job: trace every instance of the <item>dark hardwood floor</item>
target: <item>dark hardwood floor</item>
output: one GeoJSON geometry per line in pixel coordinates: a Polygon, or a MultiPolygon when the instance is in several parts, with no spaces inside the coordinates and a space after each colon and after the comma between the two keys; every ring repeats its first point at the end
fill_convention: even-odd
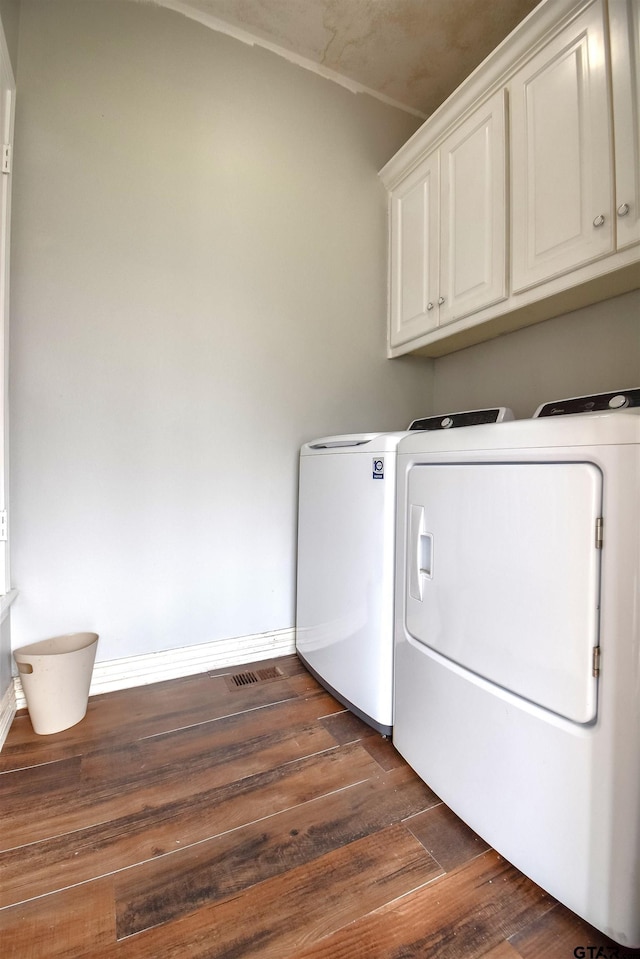
{"type": "Polygon", "coordinates": [[[26,714],[17,716],[0,756],[1,849],[0,856],[0,957],[7,959],[236,959],[259,956],[271,959],[474,959],[557,959],[640,956],[640,951],[625,951],[559,905],[471,832],[408,767],[390,743],[343,709],[292,656],[92,698],[84,722],[57,735],[36,737],[26,714]],[[255,680],[237,685],[230,676],[254,672],[255,680]]]}

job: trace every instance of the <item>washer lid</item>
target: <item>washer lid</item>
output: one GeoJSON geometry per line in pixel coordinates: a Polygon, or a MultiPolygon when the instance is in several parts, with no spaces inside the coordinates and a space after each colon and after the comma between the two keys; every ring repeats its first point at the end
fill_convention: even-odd
{"type": "Polygon", "coordinates": [[[373,433],[347,434],[324,437],[312,440],[301,447],[300,455],[309,455],[364,452],[369,450],[377,452],[395,451],[400,440],[408,434],[405,430],[387,433],[373,433]]]}

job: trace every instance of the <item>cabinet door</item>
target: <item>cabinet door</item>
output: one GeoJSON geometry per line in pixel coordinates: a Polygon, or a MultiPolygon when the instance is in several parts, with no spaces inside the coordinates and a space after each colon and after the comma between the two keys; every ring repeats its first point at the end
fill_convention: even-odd
{"type": "Polygon", "coordinates": [[[640,242],[640,119],[639,115],[640,93],[640,0],[610,0],[611,59],[613,86],[615,154],[617,247],[622,249],[640,242]]]}
{"type": "Polygon", "coordinates": [[[437,324],[437,311],[435,304],[437,296],[438,246],[438,156],[434,154],[426,158],[392,193],[390,199],[391,240],[390,263],[390,346],[397,346],[432,330],[437,324]]]}
{"type": "Polygon", "coordinates": [[[498,302],[506,297],[506,250],[505,93],[501,90],[455,130],[441,146],[441,240],[440,255],[439,324],[444,324],[498,302]]]}
{"type": "Polygon", "coordinates": [[[611,137],[602,3],[594,2],[516,74],[511,84],[512,149],[511,153],[513,290],[517,292],[558,276],[612,252],[614,245],[610,143],[611,137]]]}

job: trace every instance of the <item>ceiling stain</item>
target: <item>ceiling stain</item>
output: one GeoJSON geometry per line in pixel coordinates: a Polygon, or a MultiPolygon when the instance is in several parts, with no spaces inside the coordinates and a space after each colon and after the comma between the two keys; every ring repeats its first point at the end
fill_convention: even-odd
{"type": "Polygon", "coordinates": [[[370,0],[178,0],[148,0],[161,5],[197,12],[226,23],[262,41],[322,66],[414,112],[428,117],[537,4],[539,0],[370,0]]]}

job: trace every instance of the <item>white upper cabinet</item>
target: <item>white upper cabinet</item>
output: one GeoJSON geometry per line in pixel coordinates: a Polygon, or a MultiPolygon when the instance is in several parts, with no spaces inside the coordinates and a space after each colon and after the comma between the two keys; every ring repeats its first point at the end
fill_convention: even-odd
{"type": "Polygon", "coordinates": [[[505,116],[504,93],[500,92],[464,121],[445,139],[440,147],[421,161],[390,193],[391,236],[390,255],[390,343],[397,346],[506,297],[505,276],[505,116]]]}
{"type": "Polygon", "coordinates": [[[640,287],[640,0],[542,0],[531,13],[421,127],[380,172],[390,203],[389,320],[388,356],[417,351],[435,357],[640,287]]]}
{"type": "Polygon", "coordinates": [[[640,0],[609,0],[612,80],[614,113],[615,153],[617,248],[622,249],[640,242],[640,118],[638,112],[640,101],[640,0]]]}
{"type": "Polygon", "coordinates": [[[428,331],[437,325],[437,313],[433,305],[438,283],[439,228],[438,211],[438,191],[439,175],[437,154],[432,154],[421,162],[420,166],[409,175],[391,195],[391,227],[390,340],[393,345],[401,345],[428,331]]]}
{"type": "Polygon", "coordinates": [[[440,256],[439,325],[448,323],[502,300],[506,295],[506,182],[505,95],[500,91],[464,122],[445,140],[440,149],[441,187],[440,191],[441,247],[440,256]]]}
{"type": "Polygon", "coordinates": [[[614,247],[613,191],[609,106],[602,7],[594,3],[525,65],[514,77],[510,85],[511,115],[512,290],[518,292],[611,253],[614,247]]]}

